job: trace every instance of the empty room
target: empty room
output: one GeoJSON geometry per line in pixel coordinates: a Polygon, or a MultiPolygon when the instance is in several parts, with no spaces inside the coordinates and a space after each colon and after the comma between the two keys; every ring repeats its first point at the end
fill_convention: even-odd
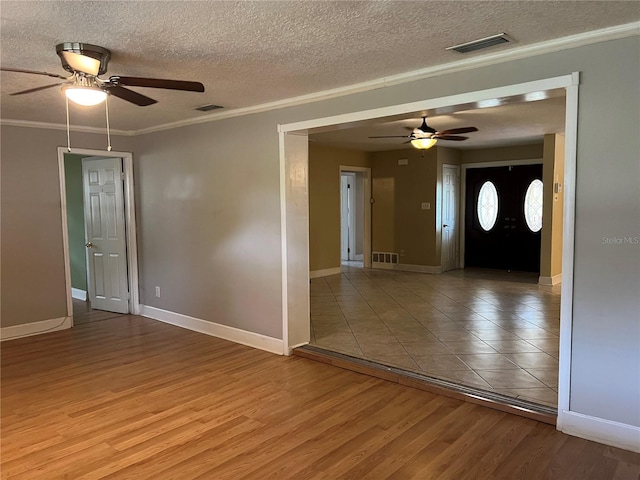
{"type": "Polygon", "coordinates": [[[267,478],[436,479],[637,479],[640,474],[640,63],[640,4],[635,1],[230,1],[96,2],[3,0],[0,4],[1,357],[0,476],[9,479],[105,478],[262,479],[267,478]]]}

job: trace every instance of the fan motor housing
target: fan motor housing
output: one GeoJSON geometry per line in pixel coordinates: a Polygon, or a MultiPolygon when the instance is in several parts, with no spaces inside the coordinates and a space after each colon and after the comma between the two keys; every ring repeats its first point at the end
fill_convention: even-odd
{"type": "Polygon", "coordinates": [[[71,73],[76,73],[75,69],[69,65],[64,55],[66,52],[82,55],[99,61],[99,66],[97,76],[106,73],[109,60],[110,60],[111,52],[103,47],[84,43],[72,42],[66,42],[56,45],[56,52],[60,58],[64,69],[71,73]]]}

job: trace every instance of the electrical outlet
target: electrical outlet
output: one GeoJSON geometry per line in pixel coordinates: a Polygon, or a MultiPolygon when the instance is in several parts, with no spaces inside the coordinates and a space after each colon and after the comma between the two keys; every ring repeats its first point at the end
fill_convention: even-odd
{"type": "Polygon", "coordinates": [[[406,250],[402,249],[400,251],[400,256],[405,256],[405,251],[406,250]]]}
{"type": "Polygon", "coordinates": [[[159,298],[160,298],[161,294],[160,292],[160,288],[161,287],[157,286],[155,288],[155,296],[159,298]]]}

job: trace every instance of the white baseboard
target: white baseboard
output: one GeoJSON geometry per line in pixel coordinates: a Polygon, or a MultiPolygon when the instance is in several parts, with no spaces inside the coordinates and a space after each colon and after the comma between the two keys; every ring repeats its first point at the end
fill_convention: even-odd
{"type": "Polygon", "coordinates": [[[72,288],[72,298],[84,301],[88,300],[87,299],[87,292],[84,290],[79,289],[75,288],[72,288]]]}
{"type": "Polygon", "coordinates": [[[620,423],[565,410],[561,412],[561,431],[567,434],[627,450],[640,453],[640,427],[620,423]]]}
{"type": "Polygon", "coordinates": [[[72,317],[61,317],[19,325],[4,327],[0,328],[0,341],[4,341],[19,338],[52,332],[67,329],[72,327],[72,317]]]}
{"type": "Polygon", "coordinates": [[[310,271],[309,276],[310,279],[318,278],[332,275],[336,275],[341,273],[341,267],[335,267],[333,268],[324,269],[320,270],[310,271]]]}
{"type": "Polygon", "coordinates": [[[551,277],[541,276],[539,278],[538,284],[543,285],[554,286],[562,283],[562,273],[551,277]]]}
{"type": "Polygon", "coordinates": [[[219,324],[177,313],[140,304],[140,315],[194,331],[237,343],[249,346],[258,349],[281,355],[284,353],[284,345],[283,340],[219,324]]]}
{"type": "Polygon", "coordinates": [[[413,272],[433,274],[438,274],[442,273],[442,266],[426,266],[422,265],[402,264],[393,264],[376,262],[372,262],[372,268],[376,268],[390,270],[413,272]]]}

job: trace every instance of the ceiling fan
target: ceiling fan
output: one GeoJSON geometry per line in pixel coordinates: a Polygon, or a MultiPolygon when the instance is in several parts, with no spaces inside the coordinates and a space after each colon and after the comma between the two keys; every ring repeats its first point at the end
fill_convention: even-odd
{"type": "Polygon", "coordinates": [[[57,83],[16,92],[9,95],[20,95],[27,94],[61,85],[68,99],[85,106],[97,105],[105,100],[109,94],[139,106],[146,106],[154,104],[156,100],[126,88],[124,86],[156,88],[197,92],[204,92],[204,85],[200,82],[123,76],[112,76],[107,79],[102,79],[98,76],[106,73],[108,64],[112,52],[102,47],[85,43],[67,42],[56,45],[56,52],[60,58],[64,69],[72,75],[66,76],[52,73],[12,68],[0,67],[2,71],[42,75],[64,80],[64,82],[57,83]]]}
{"type": "Polygon", "coordinates": [[[436,144],[438,140],[461,141],[468,139],[468,137],[457,135],[463,133],[468,133],[478,131],[477,127],[464,127],[438,131],[427,125],[425,116],[420,127],[414,129],[405,127],[412,132],[408,135],[376,136],[371,136],[367,138],[404,138],[408,139],[405,143],[411,143],[415,148],[422,149],[426,149],[430,148],[436,144]]]}

